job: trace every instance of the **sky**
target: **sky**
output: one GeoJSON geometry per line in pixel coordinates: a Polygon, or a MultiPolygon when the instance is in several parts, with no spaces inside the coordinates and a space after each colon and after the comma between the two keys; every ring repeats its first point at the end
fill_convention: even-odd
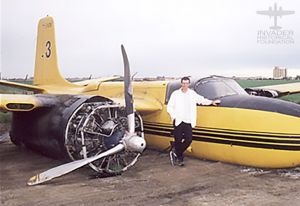
{"type": "Polygon", "coordinates": [[[158,76],[168,76],[179,77],[184,75],[201,76],[215,75],[234,76],[260,76],[271,77],[273,66],[284,67],[288,69],[288,75],[295,76],[300,74],[300,1],[294,0],[275,1],[267,0],[255,0],[251,1],[235,0],[111,0],[25,0],[0,0],[1,44],[1,76],[5,78],[33,76],[35,56],[37,25],[40,18],[50,15],[54,18],[55,24],[58,62],[61,73],[66,77],[98,77],[114,75],[122,75],[123,67],[120,45],[124,43],[129,59],[132,73],[137,72],[137,77],[158,76]],[[275,23],[272,17],[255,14],[259,10],[267,10],[275,4],[285,10],[293,10],[296,14],[278,17],[278,24],[283,29],[277,30],[276,37],[282,40],[289,39],[288,43],[275,43],[269,44],[258,42],[259,32],[265,32],[263,38],[269,39],[275,36],[265,35],[276,30],[268,29],[275,23]]]}

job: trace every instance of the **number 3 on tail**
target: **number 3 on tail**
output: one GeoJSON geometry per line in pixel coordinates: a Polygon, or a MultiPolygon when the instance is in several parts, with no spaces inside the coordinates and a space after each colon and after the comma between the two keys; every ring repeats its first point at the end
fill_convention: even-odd
{"type": "Polygon", "coordinates": [[[48,41],[47,40],[46,44],[47,51],[46,51],[45,55],[48,59],[51,55],[51,43],[52,42],[48,41]]]}

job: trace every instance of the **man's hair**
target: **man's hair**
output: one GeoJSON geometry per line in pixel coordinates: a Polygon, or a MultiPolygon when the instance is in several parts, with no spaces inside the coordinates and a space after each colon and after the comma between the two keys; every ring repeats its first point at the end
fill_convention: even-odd
{"type": "Polygon", "coordinates": [[[181,78],[181,84],[184,80],[188,80],[190,84],[190,78],[186,76],[181,78]]]}

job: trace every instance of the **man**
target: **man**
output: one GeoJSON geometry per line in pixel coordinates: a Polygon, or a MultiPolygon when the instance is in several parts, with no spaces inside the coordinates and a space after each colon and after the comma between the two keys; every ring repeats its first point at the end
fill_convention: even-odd
{"type": "Polygon", "coordinates": [[[192,142],[192,128],[196,126],[197,110],[197,104],[206,105],[212,105],[217,106],[220,102],[220,100],[213,101],[208,99],[206,99],[202,96],[197,94],[194,90],[189,89],[190,81],[189,77],[183,77],[181,80],[181,88],[177,90],[172,93],[167,106],[167,110],[173,122],[174,130],[174,134],[175,142],[171,144],[170,158],[172,165],[176,165],[183,166],[184,164],[183,160],[184,158],[183,154],[185,150],[189,147],[192,142]]]}

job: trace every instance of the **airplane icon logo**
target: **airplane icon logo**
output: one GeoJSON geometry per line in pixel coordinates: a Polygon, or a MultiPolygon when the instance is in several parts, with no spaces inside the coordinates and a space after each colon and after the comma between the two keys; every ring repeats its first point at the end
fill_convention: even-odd
{"type": "Polygon", "coordinates": [[[282,7],[279,7],[279,9],[277,9],[277,5],[275,2],[274,7],[275,8],[269,7],[269,9],[268,10],[258,11],[256,12],[257,14],[266,15],[270,17],[274,17],[274,26],[271,26],[270,29],[279,30],[283,27],[278,26],[277,23],[277,18],[278,16],[281,17],[285,15],[290,15],[295,13],[295,11],[282,10],[282,7]]]}

